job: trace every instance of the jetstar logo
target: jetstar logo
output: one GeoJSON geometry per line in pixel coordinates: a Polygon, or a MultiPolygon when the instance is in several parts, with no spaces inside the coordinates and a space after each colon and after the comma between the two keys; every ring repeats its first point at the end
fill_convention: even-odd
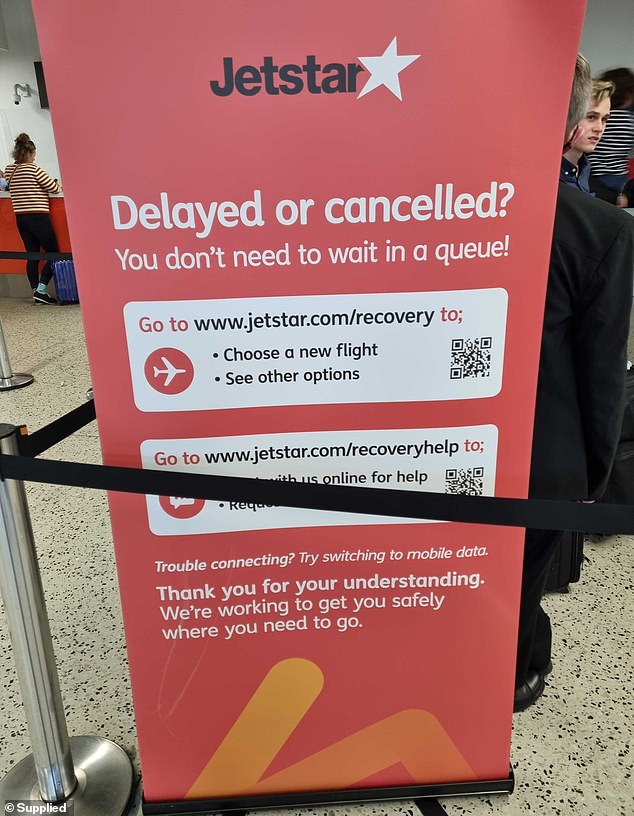
{"type": "Polygon", "coordinates": [[[295,95],[306,92],[313,94],[356,93],[359,99],[382,85],[401,101],[402,97],[399,74],[421,55],[399,55],[397,51],[397,40],[395,36],[380,56],[359,56],[357,62],[339,63],[333,61],[322,66],[315,55],[307,55],[302,64],[290,63],[278,65],[272,56],[263,56],[260,66],[246,64],[236,68],[232,57],[223,57],[223,80],[210,80],[210,87],[213,94],[220,97],[227,97],[235,92],[245,96],[254,96],[262,92],[271,95],[295,95]],[[370,75],[362,88],[358,89],[359,75],[367,71],[370,75]]]}

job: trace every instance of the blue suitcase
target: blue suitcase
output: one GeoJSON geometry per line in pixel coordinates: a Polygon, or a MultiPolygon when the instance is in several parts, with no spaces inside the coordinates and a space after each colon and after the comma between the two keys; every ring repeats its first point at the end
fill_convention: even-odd
{"type": "Polygon", "coordinates": [[[53,270],[55,281],[55,285],[58,301],[63,304],[72,303],[78,303],[79,299],[76,281],[73,261],[65,260],[53,262],[53,270]]]}

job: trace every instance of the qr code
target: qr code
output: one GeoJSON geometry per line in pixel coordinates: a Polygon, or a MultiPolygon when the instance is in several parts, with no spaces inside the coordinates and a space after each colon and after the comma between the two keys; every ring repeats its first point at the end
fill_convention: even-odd
{"type": "Polygon", "coordinates": [[[452,494],[482,495],[483,489],[484,467],[478,467],[476,468],[461,468],[447,469],[445,476],[445,493],[452,494]]]}
{"type": "Polygon", "coordinates": [[[489,377],[491,372],[491,356],[492,338],[488,337],[455,339],[451,341],[451,357],[450,378],[455,379],[481,377],[489,377]]]}

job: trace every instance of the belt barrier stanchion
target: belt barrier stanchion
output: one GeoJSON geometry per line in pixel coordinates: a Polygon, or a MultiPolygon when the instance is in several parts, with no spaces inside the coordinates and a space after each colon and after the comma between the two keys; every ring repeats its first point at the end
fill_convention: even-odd
{"type": "MultiPolygon", "coordinates": [[[[14,766],[0,782],[0,802],[72,803],[73,807],[67,810],[76,816],[122,816],[130,799],[133,782],[133,772],[130,760],[120,747],[108,740],[94,736],[68,737],[49,625],[23,482],[0,479],[0,593],[3,598],[33,753],[14,766]]],[[[0,424],[0,453],[18,455],[17,430],[13,425],[0,424]]]]}
{"type": "MultiPolygon", "coordinates": [[[[30,374],[20,373],[13,374],[7,351],[1,324],[0,322],[0,392],[24,387],[29,385],[34,381],[34,377],[30,374]]],[[[0,259],[19,260],[57,260],[68,259],[72,260],[72,253],[43,253],[3,251],[0,251],[0,259]]]]}
{"type": "Polygon", "coordinates": [[[21,373],[13,374],[7,350],[1,323],[0,324],[0,391],[5,391],[19,388],[27,386],[34,382],[34,378],[31,374],[21,373]]]}

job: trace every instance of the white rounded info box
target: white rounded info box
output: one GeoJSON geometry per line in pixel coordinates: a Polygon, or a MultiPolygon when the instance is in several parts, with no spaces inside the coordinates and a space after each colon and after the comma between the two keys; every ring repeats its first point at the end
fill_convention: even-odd
{"type": "MultiPolygon", "coordinates": [[[[448,428],[336,431],[167,440],[145,440],[141,445],[142,467],[150,469],[301,482],[494,496],[498,435],[497,427],[493,425],[448,428]]],[[[324,526],[426,523],[424,521],[372,515],[269,506],[254,503],[194,500],[178,496],[162,497],[146,496],[149,526],[152,533],[163,537],[265,529],[324,526]]]]}
{"type": "Polygon", "coordinates": [[[450,291],[308,296],[187,301],[131,302],[123,308],[135,405],[143,412],[185,411],[285,405],[452,400],[493,397],[501,390],[503,367],[508,295],[503,288],[450,291]]]}

